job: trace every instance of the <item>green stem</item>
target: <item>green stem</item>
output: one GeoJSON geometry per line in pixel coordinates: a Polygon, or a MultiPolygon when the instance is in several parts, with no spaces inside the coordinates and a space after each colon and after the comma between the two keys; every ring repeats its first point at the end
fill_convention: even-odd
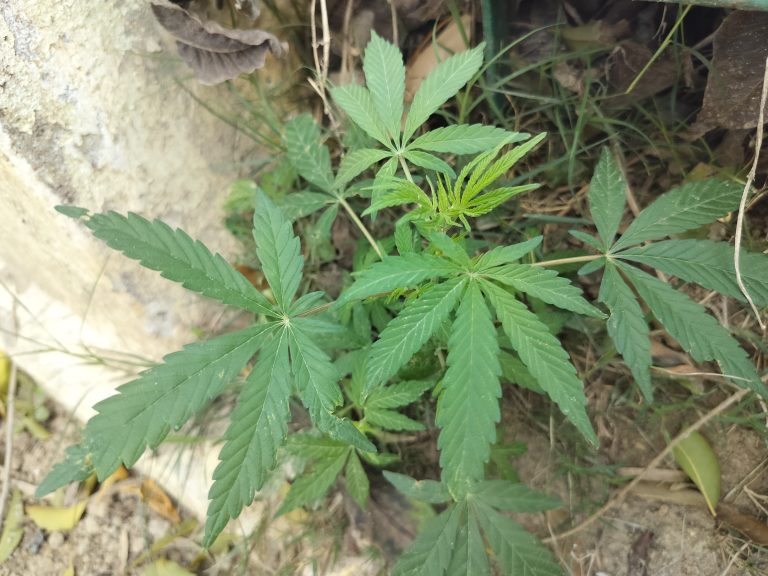
{"type": "Polygon", "coordinates": [[[406,177],[411,183],[415,183],[414,182],[413,178],[402,155],[398,154],[398,159],[406,177]]]}
{"type": "Polygon", "coordinates": [[[531,266],[546,267],[555,266],[565,264],[587,262],[592,261],[604,256],[603,254],[596,254],[594,255],[588,255],[573,257],[537,262],[530,264],[531,266]]]}
{"type": "Polygon", "coordinates": [[[346,211],[351,219],[355,224],[375,251],[379,258],[383,260],[384,256],[378,244],[349,204],[344,198],[339,197],[338,200],[340,204],[346,211]]]}

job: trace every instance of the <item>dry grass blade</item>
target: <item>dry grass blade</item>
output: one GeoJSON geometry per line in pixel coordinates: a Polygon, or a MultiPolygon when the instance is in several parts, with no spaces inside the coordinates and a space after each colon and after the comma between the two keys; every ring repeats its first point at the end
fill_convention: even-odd
{"type": "Polygon", "coordinates": [[[740,265],[740,256],[743,224],[747,201],[751,187],[756,175],[762,144],[764,128],[766,101],[768,97],[768,58],[766,58],[760,103],[759,107],[754,159],[744,188],[739,208],[735,235],[734,258],[734,264],[737,283],[742,293],[750,305],[760,327],[765,332],[766,326],[761,317],[759,312],[743,282],[740,265]]]}

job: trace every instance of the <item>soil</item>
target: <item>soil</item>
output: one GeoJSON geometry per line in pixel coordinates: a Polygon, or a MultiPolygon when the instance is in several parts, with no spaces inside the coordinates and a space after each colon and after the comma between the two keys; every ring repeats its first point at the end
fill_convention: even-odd
{"type": "MultiPolygon", "coordinates": [[[[418,512],[385,482],[372,479],[372,501],[365,513],[339,491],[315,512],[294,514],[283,542],[269,542],[270,553],[264,556],[255,540],[244,541],[250,546],[249,561],[244,563],[240,538],[236,538],[212,555],[201,552],[199,522],[177,505],[164,510],[148,505],[139,488],[143,479],[128,476],[105,489],[97,487],[80,522],[68,532],[46,532],[25,517],[23,540],[7,561],[0,565],[0,576],[64,575],[70,565],[78,576],[166,574],[150,570],[154,561],[172,561],[194,574],[310,574],[313,561],[318,568],[315,574],[355,574],[361,576],[385,574],[384,563],[395,559],[416,533],[418,512]]],[[[574,537],[558,541],[554,549],[573,576],[686,576],[755,575],[768,573],[768,554],[739,533],[719,524],[705,508],[675,503],[677,485],[663,499],[632,496],[574,537]]],[[[609,466],[644,466],[664,445],[664,438],[652,416],[626,418],[627,409],[608,407],[601,416],[602,428],[610,431],[611,439],[603,438],[603,450],[591,455],[569,456],[574,448],[560,439],[552,450],[547,428],[531,416],[529,400],[509,391],[505,396],[503,418],[508,423],[506,439],[527,443],[528,452],[512,461],[523,482],[562,499],[565,508],[543,515],[519,515],[519,521],[543,538],[571,527],[617,491],[610,482],[609,466]]],[[[749,428],[718,422],[705,430],[721,460],[723,500],[764,525],[765,512],[759,508],[768,493],[768,475],[761,472],[768,459],[765,438],[749,428]]],[[[74,424],[47,401],[52,416],[45,425],[52,437],[42,442],[23,430],[14,435],[11,486],[23,493],[25,505],[34,504],[33,489],[71,441],[76,439],[74,424]]],[[[416,448],[429,462],[435,436],[428,433],[416,448]]],[[[59,505],[74,502],[77,493],[70,487],[59,505]]],[[[683,413],[667,419],[682,425],[683,413]]],[[[671,458],[663,468],[677,469],[671,458]]]]}

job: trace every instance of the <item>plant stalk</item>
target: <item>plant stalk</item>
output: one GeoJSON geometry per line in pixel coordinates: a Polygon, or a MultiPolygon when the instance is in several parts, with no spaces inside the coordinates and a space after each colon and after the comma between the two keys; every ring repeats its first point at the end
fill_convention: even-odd
{"type": "Polygon", "coordinates": [[[374,238],[346,200],[346,199],[339,197],[338,199],[340,204],[344,209],[372,247],[380,259],[384,260],[384,256],[379,246],[374,238]]]}

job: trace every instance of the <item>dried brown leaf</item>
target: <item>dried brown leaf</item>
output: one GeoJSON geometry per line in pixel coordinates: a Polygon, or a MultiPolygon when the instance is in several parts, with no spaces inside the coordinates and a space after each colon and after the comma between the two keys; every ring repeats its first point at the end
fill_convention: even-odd
{"type": "Polygon", "coordinates": [[[152,3],[152,10],[158,22],[176,40],[179,55],[195,73],[201,84],[213,85],[253,71],[264,66],[267,53],[271,52],[276,56],[282,56],[287,49],[287,45],[282,43],[271,33],[258,29],[235,29],[227,28],[212,20],[202,20],[197,16],[176,5],[163,3],[152,3]]]}

